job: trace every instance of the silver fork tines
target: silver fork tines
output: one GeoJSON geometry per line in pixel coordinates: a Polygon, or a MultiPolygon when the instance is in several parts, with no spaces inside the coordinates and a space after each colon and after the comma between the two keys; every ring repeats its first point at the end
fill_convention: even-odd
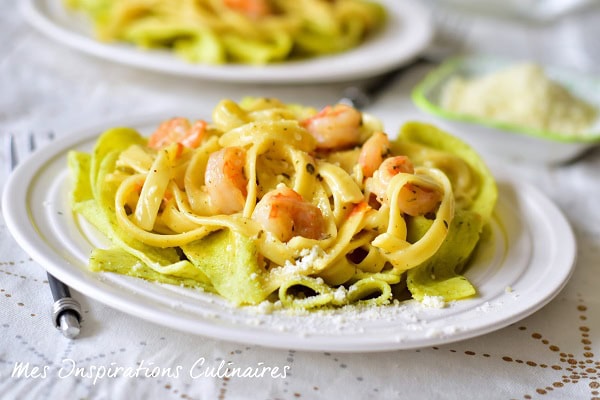
{"type": "Polygon", "coordinates": [[[18,164],[23,162],[27,157],[37,149],[42,142],[49,142],[53,140],[55,135],[53,131],[48,131],[41,135],[38,136],[31,132],[24,138],[11,132],[8,137],[8,145],[9,165],[10,171],[14,170],[18,164]],[[25,138],[26,142],[21,143],[25,138]]]}

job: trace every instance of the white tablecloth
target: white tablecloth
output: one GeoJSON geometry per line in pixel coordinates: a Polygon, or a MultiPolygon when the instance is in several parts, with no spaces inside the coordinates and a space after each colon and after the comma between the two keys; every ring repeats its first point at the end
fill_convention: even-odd
{"type": "MultiPolygon", "coordinates": [[[[505,163],[506,170],[513,170],[552,199],[568,217],[579,243],[575,273],[565,289],[543,309],[511,326],[477,338],[437,347],[367,354],[353,354],[269,349],[194,336],[159,326],[110,308],[75,291],[74,296],[82,303],[84,320],[81,336],[75,340],[64,339],[50,321],[51,295],[44,270],[16,245],[2,219],[0,223],[0,397],[4,399],[49,399],[72,398],[107,399],[333,399],[435,399],[585,399],[600,398],[600,275],[599,271],[600,247],[600,151],[596,148],[574,164],[552,167],[505,163]],[[282,373],[258,378],[222,375],[226,367],[255,368],[262,366],[277,367],[282,373]]],[[[290,86],[232,85],[169,76],[127,68],[86,56],[57,44],[30,28],[12,4],[0,4],[0,131],[3,140],[8,133],[53,130],[58,138],[79,127],[113,119],[174,109],[205,111],[226,96],[237,100],[246,95],[268,96],[320,106],[337,100],[343,85],[290,86]]],[[[506,31],[504,43],[499,36],[492,47],[484,46],[500,25],[478,21],[470,37],[474,50],[557,60],[557,52],[542,53],[540,32],[548,32],[544,26],[532,34],[530,29],[506,31]]],[[[413,70],[398,81],[369,111],[381,117],[392,132],[408,119],[429,120],[412,105],[407,94],[424,70],[413,70]]],[[[562,61],[589,70],[595,66],[582,56],[562,61]]],[[[0,154],[3,178],[8,174],[6,154],[0,154]]],[[[563,55],[576,50],[571,44],[565,44],[563,55]]]]}

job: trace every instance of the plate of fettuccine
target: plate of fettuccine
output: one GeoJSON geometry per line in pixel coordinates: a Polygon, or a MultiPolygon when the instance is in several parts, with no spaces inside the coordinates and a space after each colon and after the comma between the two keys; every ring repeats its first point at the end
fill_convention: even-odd
{"type": "Polygon", "coordinates": [[[127,10],[127,2],[114,2],[114,6],[95,7],[93,3],[74,0],[24,0],[22,6],[27,20],[48,37],[82,52],[118,63],[138,68],[182,76],[237,82],[290,83],[345,81],[376,75],[411,61],[427,46],[432,36],[432,25],[427,11],[417,2],[392,0],[341,0],[334,2],[318,0],[298,2],[258,1],[271,6],[266,16],[258,15],[259,11],[246,10],[242,13],[232,10],[232,4],[245,3],[222,0],[207,0],[182,4],[173,0],[152,3],[157,9],[140,12],[138,3],[132,3],[132,10],[127,10]],[[143,16],[135,20],[131,16],[143,16]]]}
{"type": "Polygon", "coordinates": [[[541,309],[564,287],[574,268],[576,245],[571,228],[559,209],[547,197],[518,177],[490,169],[470,147],[432,125],[407,121],[396,135],[387,135],[378,119],[341,104],[320,109],[284,104],[275,99],[248,98],[238,103],[225,99],[214,108],[211,119],[179,117],[127,120],[77,132],[49,145],[16,169],[3,193],[3,210],[7,225],[18,243],[49,272],[79,292],[136,317],[198,335],[277,348],[350,352],[416,348],[464,340],[500,329],[541,309]]]}

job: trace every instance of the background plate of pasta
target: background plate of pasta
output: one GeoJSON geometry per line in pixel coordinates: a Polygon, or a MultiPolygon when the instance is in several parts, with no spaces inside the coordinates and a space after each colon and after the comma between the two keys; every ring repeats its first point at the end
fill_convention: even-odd
{"type": "Polygon", "coordinates": [[[318,109],[267,98],[245,98],[238,102],[223,100],[216,105],[209,117],[169,117],[114,124],[73,134],[39,152],[16,170],[5,187],[2,206],[7,224],[19,244],[52,274],[80,292],[132,315],[195,334],[273,347],[328,351],[375,351],[413,348],[462,340],[502,328],[540,309],[562,289],[573,271],[576,247],[570,226],[557,207],[534,188],[514,176],[494,175],[470,146],[432,125],[407,121],[396,135],[388,135],[379,119],[343,104],[318,109]]]}
{"type": "Polygon", "coordinates": [[[148,2],[132,1],[26,0],[21,3],[24,13],[31,24],[50,37],[83,52],[126,65],[183,76],[239,82],[318,82],[351,80],[375,75],[412,60],[428,45],[432,35],[432,26],[428,13],[416,2],[404,0],[342,0],[264,1],[205,0],[201,1],[171,0],[148,2]],[[263,7],[247,5],[259,2],[263,7]]]}

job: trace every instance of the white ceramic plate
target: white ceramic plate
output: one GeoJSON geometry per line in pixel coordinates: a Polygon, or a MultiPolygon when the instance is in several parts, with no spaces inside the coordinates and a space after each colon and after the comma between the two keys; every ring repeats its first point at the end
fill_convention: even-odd
{"type": "MultiPolygon", "coordinates": [[[[6,184],[2,202],[6,224],[19,244],[39,263],[51,273],[81,293],[134,316],[190,333],[226,340],[287,349],[359,352],[415,348],[448,343],[481,335],[502,328],[535,312],[551,300],[565,285],[574,267],[576,244],[569,224],[556,206],[533,187],[512,177],[498,177],[500,196],[492,227],[493,239],[481,248],[466,274],[480,292],[475,298],[452,303],[441,309],[426,307],[414,301],[395,306],[381,307],[362,312],[345,310],[301,316],[281,313],[261,314],[254,308],[233,308],[217,296],[179,287],[150,283],[142,280],[109,273],[91,273],[86,268],[88,255],[92,248],[105,242],[85,222],[71,214],[68,202],[70,184],[65,155],[69,149],[91,150],[100,129],[92,129],[74,134],[43,149],[18,167],[6,184]]],[[[156,122],[132,122],[128,124],[146,133],[156,122]]]]}
{"type": "MultiPolygon", "coordinates": [[[[519,61],[479,55],[474,55],[449,59],[431,72],[413,89],[412,99],[419,108],[435,117],[439,125],[454,133],[477,149],[480,153],[498,155],[514,160],[552,164],[570,161],[592,147],[600,144],[600,113],[587,132],[577,135],[568,134],[563,132],[550,132],[537,130],[516,125],[467,115],[463,115],[445,110],[441,105],[441,95],[446,84],[456,76],[471,78],[491,74],[514,64],[519,61]]],[[[544,71],[549,78],[566,88],[575,95],[600,110],[600,78],[562,68],[545,66],[544,71]]]]}
{"type": "Polygon", "coordinates": [[[104,44],[94,39],[91,32],[91,25],[81,16],[65,10],[61,0],[21,0],[24,14],[31,24],[49,37],[83,52],[116,62],[136,67],[183,76],[235,82],[268,83],[301,83],[351,80],[376,75],[408,62],[417,56],[430,42],[433,30],[429,15],[425,9],[415,1],[405,0],[378,0],[387,7],[390,18],[385,29],[379,34],[355,49],[335,55],[259,67],[239,65],[214,66],[188,63],[165,51],[145,51],[126,44],[104,44]]]}

